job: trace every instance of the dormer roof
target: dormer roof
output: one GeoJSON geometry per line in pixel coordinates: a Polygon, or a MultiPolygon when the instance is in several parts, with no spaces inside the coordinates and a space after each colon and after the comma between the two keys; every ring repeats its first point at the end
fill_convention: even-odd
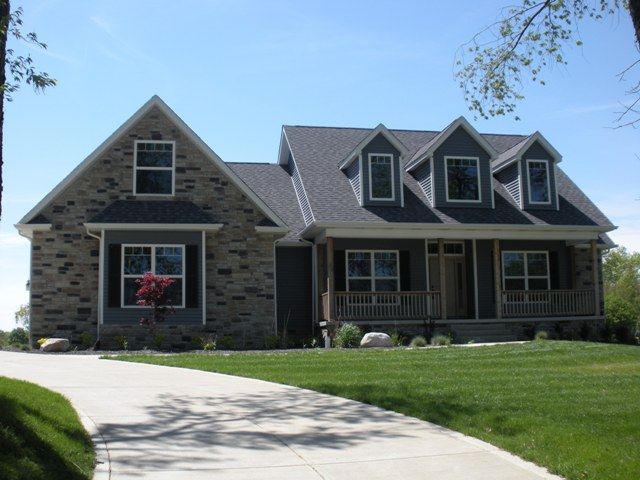
{"type": "Polygon", "coordinates": [[[562,160],[562,156],[546,139],[538,130],[531,135],[525,138],[496,157],[492,162],[492,167],[494,174],[522,158],[522,156],[536,141],[540,143],[545,150],[553,157],[556,163],[560,163],[562,160]]]}
{"type": "Polygon", "coordinates": [[[339,165],[339,169],[343,169],[348,168],[351,163],[357,158],[362,150],[375,138],[380,134],[384,136],[400,153],[402,157],[408,153],[407,147],[388,129],[381,122],[376,128],[372,129],[340,163],[339,165]]]}
{"type": "Polygon", "coordinates": [[[460,127],[464,129],[490,156],[492,160],[498,156],[498,153],[494,147],[468,122],[464,116],[460,116],[419,149],[412,157],[405,167],[408,172],[412,171],[424,161],[430,158],[440,145],[454,132],[460,127]]]}

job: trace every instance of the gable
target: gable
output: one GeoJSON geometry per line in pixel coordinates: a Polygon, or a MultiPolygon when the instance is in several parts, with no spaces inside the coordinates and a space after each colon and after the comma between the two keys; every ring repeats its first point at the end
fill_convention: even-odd
{"type": "MultiPolygon", "coordinates": [[[[202,163],[208,163],[216,170],[269,219],[279,226],[284,226],[284,223],[200,138],[158,96],[154,96],[137,111],[83,161],[31,210],[20,220],[19,224],[29,223],[33,218],[41,214],[53,203],[57,201],[64,191],[80,182],[87,181],[87,176],[91,176],[90,170],[98,164],[109,165],[111,161],[110,157],[123,155],[130,160],[128,164],[123,163],[119,166],[129,173],[130,181],[123,177],[122,184],[118,184],[118,195],[132,197],[133,144],[135,139],[159,140],[177,138],[186,145],[188,144],[191,152],[197,153],[202,163]],[[159,127],[164,125],[166,132],[161,134],[159,127]],[[135,133],[141,127],[145,133],[135,133]]],[[[176,194],[187,194],[192,188],[187,185],[182,185],[182,191],[178,192],[176,184],[176,194]]],[[[178,147],[176,158],[176,181],[179,175],[178,166],[181,154],[178,147]]],[[[110,175],[100,179],[106,183],[107,191],[113,182],[110,175]]],[[[120,175],[118,171],[111,168],[111,174],[120,175]]],[[[98,201],[98,206],[106,207],[98,201]]]]}

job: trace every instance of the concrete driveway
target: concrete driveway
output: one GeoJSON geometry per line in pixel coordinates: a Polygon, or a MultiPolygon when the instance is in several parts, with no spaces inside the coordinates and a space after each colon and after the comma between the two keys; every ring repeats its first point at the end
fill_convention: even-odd
{"type": "Polygon", "coordinates": [[[542,469],[487,444],[444,428],[367,405],[305,390],[256,380],[184,369],[102,360],[92,356],[48,355],[0,352],[0,375],[28,380],[64,394],[78,410],[95,442],[100,462],[96,470],[96,479],[273,479],[283,480],[326,479],[485,479],[489,480],[555,478],[542,469]]]}

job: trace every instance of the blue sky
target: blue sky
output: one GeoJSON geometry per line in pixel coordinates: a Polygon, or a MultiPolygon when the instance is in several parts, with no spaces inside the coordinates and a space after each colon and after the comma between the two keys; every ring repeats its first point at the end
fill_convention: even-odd
{"type": "Polygon", "coordinates": [[[3,215],[0,232],[0,330],[14,327],[13,312],[28,299],[24,286],[28,276],[28,241],[18,236],[12,225],[153,94],[158,94],[226,161],[275,162],[281,124],[298,124],[373,127],[382,121],[389,128],[440,129],[462,113],[482,132],[527,133],[540,130],[564,156],[562,167],[620,228],[611,236],[620,244],[640,251],[640,138],[636,129],[611,129],[628,84],[618,82],[615,75],[638,57],[627,14],[598,23],[585,22],[580,29],[585,46],[566,51],[570,64],[547,74],[547,87],[527,86],[519,123],[509,118],[473,121],[453,76],[455,52],[474,33],[495,19],[505,1],[424,2],[420,1],[248,1],[238,0],[126,1],[14,0],[13,7],[24,6],[25,28],[35,31],[50,47],[45,53],[12,44],[20,52],[30,51],[39,67],[56,77],[60,84],[41,96],[24,87],[5,110],[3,215]]]}

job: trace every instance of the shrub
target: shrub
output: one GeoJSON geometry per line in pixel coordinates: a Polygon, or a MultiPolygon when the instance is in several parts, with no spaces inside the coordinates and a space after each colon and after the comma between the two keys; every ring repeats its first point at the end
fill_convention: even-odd
{"type": "Polygon", "coordinates": [[[18,327],[12,330],[9,334],[7,340],[10,345],[18,346],[29,345],[29,336],[28,331],[23,328],[18,327]]]}
{"type": "Polygon", "coordinates": [[[273,350],[278,348],[280,344],[280,339],[281,338],[276,335],[266,335],[264,341],[264,345],[267,350],[273,350]]]}
{"type": "Polygon", "coordinates": [[[353,348],[358,347],[363,336],[362,330],[356,325],[348,323],[344,323],[336,332],[334,341],[336,347],[341,348],[353,348]]]}
{"type": "Polygon", "coordinates": [[[221,349],[222,350],[232,350],[235,346],[235,342],[232,335],[225,335],[217,341],[217,348],[221,349]]]}
{"type": "Polygon", "coordinates": [[[451,344],[451,338],[448,336],[440,334],[436,335],[434,335],[431,340],[431,345],[436,346],[450,346],[451,344]]]}
{"type": "Polygon", "coordinates": [[[535,335],[534,340],[538,341],[543,340],[547,340],[548,338],[549,337],[547,332],[543,330],[539,330],[535,335]]]}
{"type": "Polygon", "coordinates": [[[614,340],[625,343],[633,343],[636,332],[638,328],[638,321],[639,313],[635,303],[616,294],[608,294],[605,298],[605,323],[608,328],[615,336],[614,340]]]}
{"type": "Polygon", "coordinates": [[[161,350],[166,338],[167,337],[163,334],[156,334],[153,338],[153,340],[154,346],[156,350],[161,350]]]}
{"type": "Polygon", "coordinates": [[[93,337],[89,332],[82,332],[80,336],[80,340],[82,348],[86,349],[90,349],[93,345],[94,344],[93,337]]]}
{"type": "Polygon", "coordinates": [[[203,350],[207,351],[211,351],[216,350],[217,345],[215,340],[210,339],[206,341],[205,341],[202,346],[203,350]]]}
{"type": "Polygon", "coordinates": [[[420,335],[415,337],[411,340],[411,341],[409,346],[412,348],[425,347],[427,346],[427,342],[424,336],[420,335]]]}
{"type": "Polygon", "coordinates": [[[167,316],[177,313],[171,303],[169,296],[169,287],[176,282],[174,279],[160,275],[156,275],[150,272],[146,272],[141,279],[134,280],[141,287],[136,291],[137,305],[149,307],[152,309],[152,317],[142,317],[140,320],[140,325],[147,325],[153,333],[153,331],[157,323],[164,321],[167,316]]]}
{"type": "Polygon", "coordinates": [[[117,344],[119,349],[122,350],[128,350],[128,341],[126,336],[122,335],[119,335],[115,337],[116,344],[117,344]]]}
{"type": "Polygon", "coordinates": [[[302,347],[303,349],[310,348],[317,348],[319,347],[319,343],[317,338],[314,337],[304,341],[302,347]]]}
{"type": "Polygon", "coordinates": [[[393,331],[390,336],[392,344],[394,347],[398,347],[403,345],[405,341],[405,337],[401,335],[399,331],[393,331]]]}

